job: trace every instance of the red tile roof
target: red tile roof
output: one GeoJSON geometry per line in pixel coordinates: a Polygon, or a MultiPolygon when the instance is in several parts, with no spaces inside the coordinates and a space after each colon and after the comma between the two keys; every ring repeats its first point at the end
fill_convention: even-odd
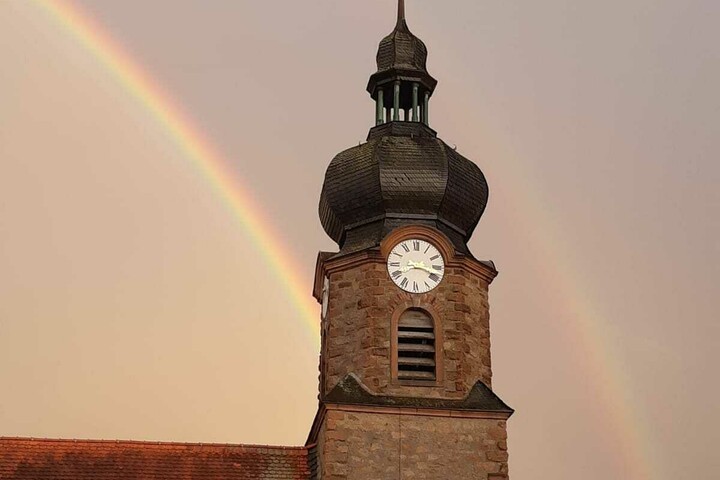
{"type": "Polygon", "coordinates": [[[209,444],[160,443],[125,441],[58,440],[11,438],[0,438],[0,480],[271,480],[308,480],[312,478],[310,464],[314,464],[312,448],[209,444]]]}

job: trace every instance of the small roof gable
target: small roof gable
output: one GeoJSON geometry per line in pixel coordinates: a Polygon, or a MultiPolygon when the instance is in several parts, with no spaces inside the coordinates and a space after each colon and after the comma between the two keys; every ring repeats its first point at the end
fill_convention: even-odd
{"type": "Polygon", "coordinates": [[[315,463],[313,447],[281,447],[211,444],[160,443],[124,441],[60,440],[9,438],[0,438],[0,479],[5,480],[259,480],[309,480],[313,478],[310,465],[315,463]]]}

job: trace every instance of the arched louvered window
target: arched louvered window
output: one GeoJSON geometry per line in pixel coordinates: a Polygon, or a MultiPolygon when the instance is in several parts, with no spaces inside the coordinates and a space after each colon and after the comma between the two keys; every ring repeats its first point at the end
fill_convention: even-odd
{"type": "Polygon", "coordinates": [[[399,319],[397,333],[397,364],[398,380],[417,380],[436,381],[436,339],[433,318],[424,310],[412,308],[403,312],[399,319]]]}

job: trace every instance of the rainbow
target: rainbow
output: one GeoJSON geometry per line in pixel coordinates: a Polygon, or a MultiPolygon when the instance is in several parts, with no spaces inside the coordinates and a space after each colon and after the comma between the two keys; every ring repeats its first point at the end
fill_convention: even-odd
{"type": "Polygon", "coordinates": [[[299,274],[300,270],[288,249],[280,240],[281,236],[273,229],[272,224],[253,197],[250,191],[228,167],[226,162],[203,136],[201,132],[184,113],[176,101],[165,91],[125,52],[123,48],[82,10],[66,0],[36,0],[34,1],[83,46],[132,97],[136,99],[164,129],[212,186],[215,191],[231,211],[260,254],[278,278],[308,329],[313,341],[319,346],[319,308],[310,293],[310,281],[299,274]]]}
{"type": "MultiPolygon", "coordinates": [[[[306,279],[302,279],[295,261],[248,190],[235,175],[167,92],[163,91],[135,61],[81,9],[65,0],[34,0],[88,50],[129,93],[137,99],[166,130],[208,180],[233,214],[284,287],[316,343],[319,337],[318,307],[310,295],[306,279]]],[[[524,194],[533,197],[512,210],[526,212],[521,222],[529,218],[541,219],[539,244],[546,252],[554,266],[552,281],[559,285],[558,291],[570,293],[556,299],[561,304],[572,321],[568,323],[566,331],[580,346],[585,355],[580,359],[598,386],[598,393],[602,398],[609,424],[617,441],[617,450],[624,459],[626,470],[625,478],[635,480],[647,480],[660,477],[659,472],[653,471],[652,453],[649,447],[649,432],[643,426],[629,393],[632,388],[613,349],[611,339],[605,338],[600,327],[602,316],[594,301],[581,286],[580,276],[563,259],[563,236],[560,229],[541,207],[541,194],[536,191],[524,194]]],[[[519,162],[507,162],[515,166],[519,162]]]]}
{"type": "MultiPolygon", "coordinates": [[[[566,240],[572,236],[562,234],[563,228],[548,212],[544,198],[537,185],[528,184],[523,186],[524,191],[517,197],[524,203],[508,206],[508,212],[522,212],[522,218],[512,219],[518,224],[531,222],[538,225],[533,230],[537,236],[536,246],[543,251],[538,256],[545,265],[549,264],[553,266],[546,281],[555,285],[556,297],[548,299],[549,303],[561,306],[563,315],[567,320],[561,330],[565,332],[569,343],[575,344],[577,351],[575,360],[594,384],[607,421],[607,429],[613,438],[617,459],[621,459],[624,470],[623,478],[630,480],[650,480],[664,477],[656,467],[661,464],[652,448],[651,434],[632,395],[634,388],[624,369],[613,340],[606,335],[601,327],[606,317],[598,306],[598,302],[583,285],[583,281],[579,272],[565,257],[565,252],[573,250],[566,240]]],[[[505,164],[510,165],[516,179],[528,177],[516,168],[520,163],[509,152],[502,155],[505,164]]]]}

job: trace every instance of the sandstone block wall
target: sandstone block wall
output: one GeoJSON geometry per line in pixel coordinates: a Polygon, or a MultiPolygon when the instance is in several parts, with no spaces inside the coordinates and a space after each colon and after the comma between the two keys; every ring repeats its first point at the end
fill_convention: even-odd
{"type": "Polygon", "coordinates": [[[463,398],[478,379],[491,386],[491,368],[488,293],[488,281],[462,268],[448,268],[441,284],[435,290],[423,295],[412,295],[402,292],[390,279],[384,262],[378,261],[361,264],[330,275],[329,304],[322,362],[321,391],[327,393],[350,372],[356,373],[367,387],[378,394],[451,398],[463,398]],[[438,376],[443,380],[435,387],[408,386],[392,380],[391,355],[392,336],[391,319],[396,309],[405,309],[414,302],[419,307],[430,307],[436,312],[443,339],[442,345],[436,343],[442,369],[438,376]]]}
{"type": "Polygon", "coordinates": [[[506,422],[502,420],[446,417],[355,412],[333,410],[328,412],[320,435],[319,450],[322,480],[508,480],[508,460],[506,422]]]}

